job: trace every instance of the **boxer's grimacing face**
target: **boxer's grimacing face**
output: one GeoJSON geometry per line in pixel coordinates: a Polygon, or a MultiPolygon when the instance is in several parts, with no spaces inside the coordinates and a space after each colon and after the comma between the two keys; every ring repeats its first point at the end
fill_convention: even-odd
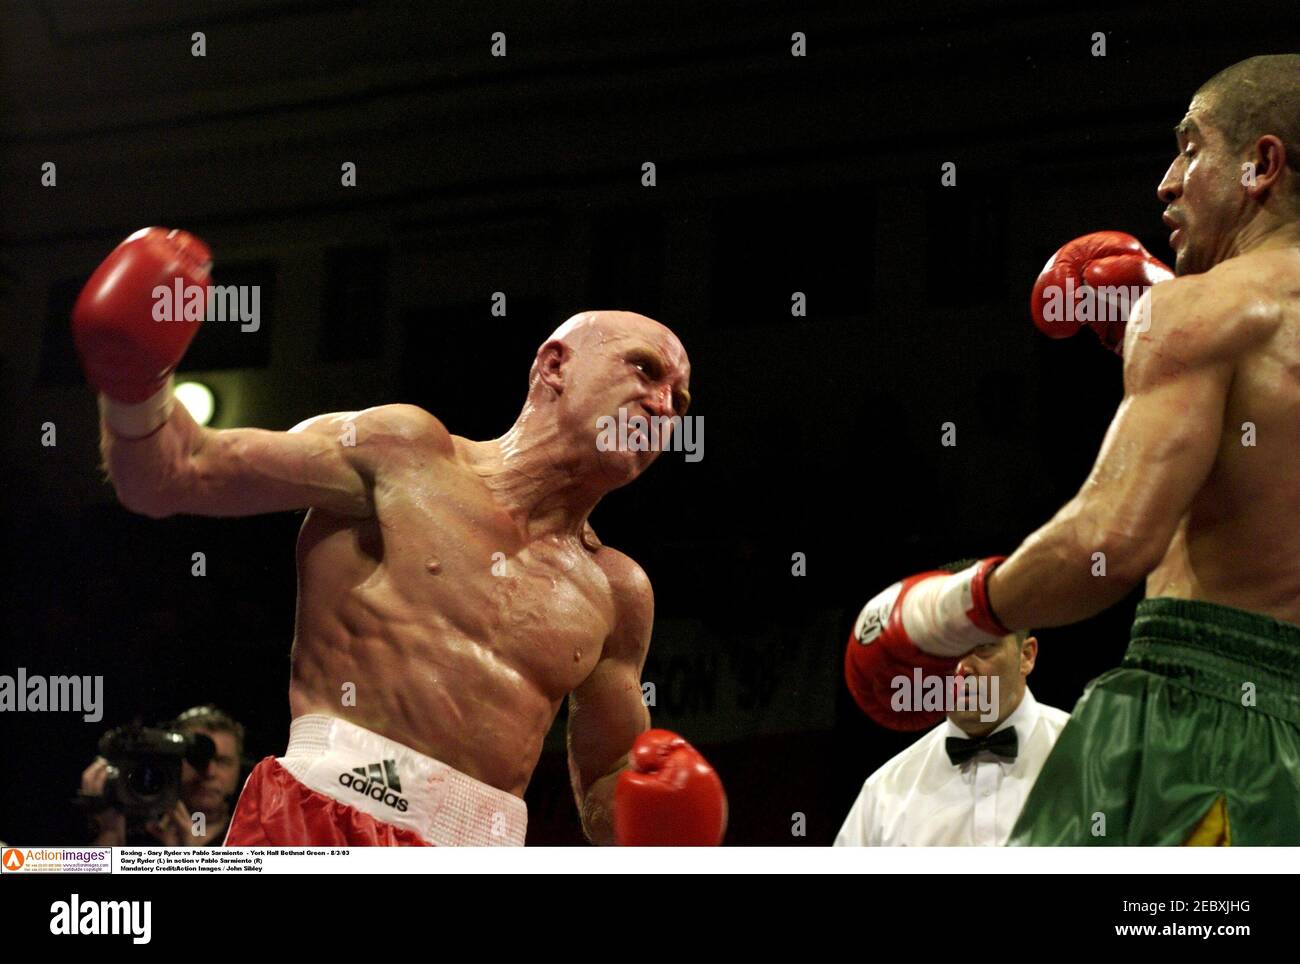
{"type": "MultiPolygon", "coordinates": [[[[589,445],[599,471],[613,487],[626,484],[641,474],[671,442],[672,427],[666,420],[674,414],[684,415],[690,403],[689,384],[690,366],[683,346],[667,328],[648,326],[617,332],[577,347],[566,362],[565,382],[566,422],[589,445]],[[623,422],[641,415],[646,421],[645,444],[600,451],[596,442],[603,416],[620,423],[620,409],[624,410],[623,422]]],[[[636,434],[629,425],[629,435],[636,434]]]]}
{"type": "Polygon", "coordinates": [[[1163,221],[1171,228],[1170,245],[1175,253],[1175,274],[1180,276],[1207,271],[1228,256],[1236,229],[1246,220],[1249,198],[1241,183],[1241,159],[1231,148],[1210,114],[1211,102],[1199,96],[1193,99],[1186,115],[1175,130],[1179,153],[1158,185],[1157,194],[1166,207],[1163,221]]]}

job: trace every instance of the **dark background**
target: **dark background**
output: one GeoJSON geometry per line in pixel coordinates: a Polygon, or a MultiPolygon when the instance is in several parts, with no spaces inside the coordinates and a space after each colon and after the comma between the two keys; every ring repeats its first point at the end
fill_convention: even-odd
{"type": "MultiPolygon", "coordinates": [[[[187,228],[211,243],[218,282],[263,285],[261,331],[206,326],[182,368],[213,385],[221,402],[215,425],[286,429],[309,415],[403,400],[428,407],[457,435],[495,437],[514,420],[534,349],[564,317],[589,307],[638,310],[673,326],[692,357],[694,409],[707,426],[702,462],[669,453],[640,481],[610,496],[591,518],[603,541],[638,559],[655,585],[659,620],[645,676],[659,688],[655,724],[680,730],[713,760],[730,791],[732,844],[829,844],[866,775],[911,741],[868,724],[846,694],[839,673],[849,623],[865,600],[901,575],[961,557],[1008,552],[1077,491],[1121,394],[1120,364],[1089,336],[1052,343],[1029,324],[1027,294],[1042,263],[1064,241],[1092,229],[1124,229],[1169,258],[1155,187],[1176,149],[1171,130],[1202,81],[1244,56],[1292,49],[1298,32],[1276,12],[1134,2],[1110,5],[779,3],[185,2],[0,4],[0,319],[0,447],[4,460],[3,673],[105,675],[105,719],[93,725],[70,713],[0,715],[0,838],[32,846],[84,840],[67,805],[105,727],[213,700],[247,725],[249,759],[284,751],[294,599],[293,542],[302,513],[233,520],[136,518],[117,506],[98,468],[95,405],[71,354],[67,312],[86,276],[123,236],[149,223],[187,228]],[[357,187],[340,187],[340,164],[357,164],[357,187]],[[939,187],[942,162],[957,164],[957,186],[939,187]],[[942,422],[956,422],[958,446],[940,446],[942,422]],[[506,33],[507,57],[489,56],[493,31],[506,33]],[[807,294],[808,317],[791,317],[793,291],[807,294]],[[790,56],[792,32],[807,34],[807,57],[790,56]],[[640,186],[642,162],[657,164],[657,187],[640,186]],[[190,576],[192,552],[207,554],[207,577],[190,576]],[[207,57],[190,56],[193,31],[207,34],[207,57]],[[45,161],[57,164],[58,187],[40,186],[45,161]],[[507,295],[507,318],[489,314],[495,291],[507,295]],[[807,576],[790,574],[794,552],[806,553],[807,576]],[[45,422],[56,425],[57,446],[39,444],[45,422]],[[1107,56],[1091,56],[1096,31],[1106,34],[1107,56]],[[806,815],[806,837],[791,834],[793,815],[806,815]]],[[[1069,709],[1088,679],[1119,662],[1135,598],[1086,624],[1045,631],[1033,688],[1040,701],[1069,709]]],[[[581,842],[563,757],[561,715],[528,793],[531,844],[581,842]]]]}

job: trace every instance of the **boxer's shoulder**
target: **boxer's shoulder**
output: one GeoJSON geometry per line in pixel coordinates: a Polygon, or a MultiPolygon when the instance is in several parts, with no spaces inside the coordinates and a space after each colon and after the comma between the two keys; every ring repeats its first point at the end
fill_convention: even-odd
{"type": "Polygon", "coordinates": [[[449,457],[455,453],[452,435],[438,418],[416,405],[399,403],[379,406],[364,410],[357,415],[358,428],[363,428],[370,433],[371,441],[381,441],[399,445],[429,448],[449,457]]]}
{"type": "Polygon", "coordinates": [[[457,457],[453,438],[444,425],[433,415],[415,405],[403,404],[387,404],[352,413],[344,427],[352,461],[369,472],[378,475],[404,472],[409,469],[423,471],[429,468],[430,458],[451,460],[457,457]]]}
{"type": "Polygon", "coordinates": [[[622,635],[640,642],[648,637],[653,618],[654,604],[653,589],[647,574],[630,556],[601,542],[589,523],[585,523],[581,538],[582,544],[591,554],[590,558],[605,578],[613,608],[615,623],[622,635]]]}
{"type": "Polygon", "coordinates": [[[1237,265],[1226,270],[1182,277],[1155,286],[1143,296],[1134,310],[1135,318],[1146,313],[1150,321],[1138,329],[1139,334],[1131,341],[1132,354],[1126,349],[1126,382],[1161,379],[1207,365],[1230,363],[1267,339],[1277,326],[1280,316],[1277,301],[1249,270],[1237,265]]]}
{"type": "Polygon", "coordinates": [[[647,574],[633,559],[616,549],[603,545],[593,558],[605,574],[620,622],[627,620],[638,623],[653,621],[653,589],[647,574]]]}
{"type": "Polygon", "coordinates": [[[1296,266],[1300,256],[1293,248],[1284,247],[1251,251],[1223,260],[1201,275],[1193,276],[1202,279],[1212,279],[1226,283],[1274,288],[1280,280],[1290,287],[1294,285],[1296,266]]]}
{"type": "Polygon", "coordinates": [[[329,413],[306,419],[290,429],[290,433],[305,433],[327,435],[340,438],[346,446],[360,450],[372,449],[394,444],[409,446],[426,446],[446,455],[453,454],[452,436],[438,419],[418,406],[407,404],[388,404],[357,411],[329,413]]]}

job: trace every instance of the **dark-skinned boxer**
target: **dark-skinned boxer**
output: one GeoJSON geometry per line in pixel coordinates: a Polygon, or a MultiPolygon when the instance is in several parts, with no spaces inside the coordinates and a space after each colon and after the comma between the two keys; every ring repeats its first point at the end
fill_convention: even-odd
{"type": "MultiPolygon", "coordinates": [[[[1177,130],[1179,153],[1157,188],[1176,255],[1175,278],[1144,291],[1124,325],[1070,322],[1065,335],[1087,326],[1123,353],[1124,396],[1091,473],[1077,495],[1005,560],[990,558],[958,574],[926,573],[895,585],[866,605],[845,656],[849,685],[862,708],[887,725],[916,725],[917,717],[890,720],[889,681],[903,667],[941,673],[957,657],[1012,627],[1050,627],[1089,618],[1146,582],[1123,665],[1090,683],[1036,782],[1009,842],[1016,844],[1294,844],[1300,841],[1300,339],[1300,54],[1252,58],[1220,72],[1197,92],[1177,130]]],[[[1158,281],[1162,271],[1137,244],[1108,232],[1068,244],[1044,269],[1049,282],[1035,288],[1033,309],[1042,328],[1048,291],[1070,275],[1074,288],[1158,281]]]]}

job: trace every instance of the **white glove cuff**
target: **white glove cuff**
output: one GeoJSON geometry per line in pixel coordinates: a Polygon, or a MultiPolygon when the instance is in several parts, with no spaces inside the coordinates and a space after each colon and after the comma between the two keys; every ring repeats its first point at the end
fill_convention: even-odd
{"type": "Polygon", "coordinates": [[[124,439],[138,439],[150,435],[168,420],[174,403],[173,388],[173,378],[169,376],[161,390],[141,403],[125,403],[116,401],[101,393],[98,397],[99,407],[101,415],[115,435],[124,439]]]}

